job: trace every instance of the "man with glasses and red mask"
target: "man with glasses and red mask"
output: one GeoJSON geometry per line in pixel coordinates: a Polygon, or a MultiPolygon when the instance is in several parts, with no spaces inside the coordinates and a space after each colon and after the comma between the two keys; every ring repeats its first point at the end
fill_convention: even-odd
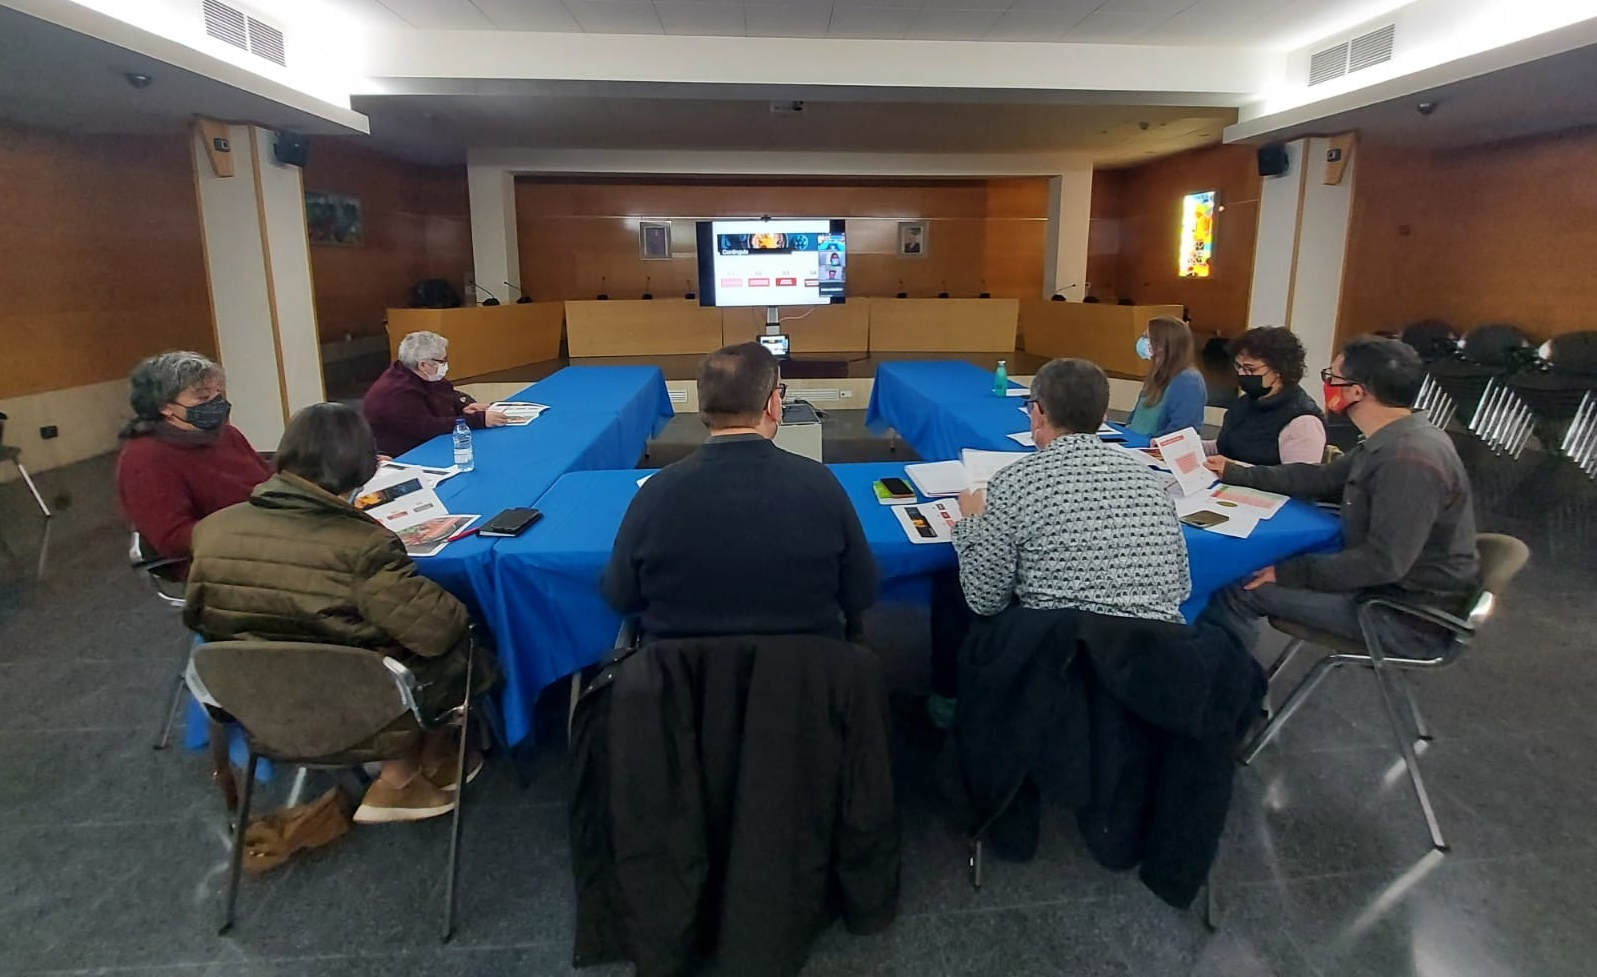
{"type": "MultiPolygon", "coordinates": [[[[1339,551],[1298,556],[1267,568],[1217,594],[1204,615],[1252,641],[1259,617],[1274,616],[1360,640],[1355,600],[1362,594],[1384,594],[1460,610],[1479,583],[1470,480],[1448,435],[1411,409],[1425,376],[1418,353],[1398,340],[1364,335],[1351,341],[1321,375],[1327,410],[1344,413],[1364,437],[1356,447],[1332,463],[1248,467],[1217,455],[1206,464],[1226,483],[1283,493],[1306,500],[1341,502],[1344,548],[1339,551]]],[[[1424,624],[1392,621],[1386,626],[1405,629],[1395,638],[1422,644],[1447,639],[1441,632],[1431,633],[1424,624]]]]}

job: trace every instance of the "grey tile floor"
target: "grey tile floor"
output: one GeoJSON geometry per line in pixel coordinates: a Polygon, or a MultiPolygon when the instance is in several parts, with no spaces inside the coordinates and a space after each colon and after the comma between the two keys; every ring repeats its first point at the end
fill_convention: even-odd
{"type": "MultiPolygon", "coordinates": [[[[1153,974],[1467,977],[1471,975],[1585,975],[1597,972],[1597,707],[1597,566],[1594,492],[1555,465],[1503,462],[1469,451],[1488,528],[1523,535],[1536,555],[1494,624],[1460,665],[1416,684],[1438,738],[1422,756],[1452,853],[1434,855],[1366,675],[1337,675],[1251,768],[1242,768],[1216,874],[1222,918],[1219,934],[1152,898],[1131,875],[1109,874],[1090,861],[1063,815],[1048,818],[1038,858],[1026,865],[993,863],[980,893],[967,885],[963,846],[930,785],[934,737],[911,721],[901,724],[897,748],[905,837],[902,916],[886,933],[865,939],[828,931],[816,945],[806,975],[955,975],[1153,974]]],[[[0,485],[0,973],[218,976],[567,974],[572,916],[557,702],[524,791],[496,764],[471,788],[464,842],[460,931],[447,948],[436,941],[445,823],[358,828],[337,844],[242,887],[240,924],[229,938],[215,935],[228,838],[201,755],[150,749],[161,703],[182,654],[184,630],[124,565],[125,538],[113,512],[107,459],[44,474],[41,486],[58,502],[43,579],[35,578],[40,523],[18,485],[0,485]]],[[[910,695],[924,686],[925,619],[911,608],[887,607],[869,625],[897,690],[910,695]]],[[[848,461],[889,455],[842,411],[828,426],[828,456],[848,461]]],[[[648,464],[669,462],[700,436],[685,417],[656,445],[648,464]]],[[[283,799],[284,777],[265,789],[267,803],[283,799]]]]}

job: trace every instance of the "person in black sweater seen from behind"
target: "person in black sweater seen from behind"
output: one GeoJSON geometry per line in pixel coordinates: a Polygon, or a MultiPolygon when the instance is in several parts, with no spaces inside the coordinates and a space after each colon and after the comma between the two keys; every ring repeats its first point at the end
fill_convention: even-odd
{"type": "Polygon", "coordinates": [[[877,571],[856,513],[842,487],[822,464],[776,447],[773,441],[782,413],[777,360],[757,342],[725,346],[705,358],[697,376],[700,416],[710,433],[706,441],[686,458],[661,470],[642,485],[623,518],[600,588],[606,600],[618,613],[641,616],[641,633],[647,638],[760,634],[816,634],[853,639],[859,636],[861,613],[875,601],[877,571]]]}

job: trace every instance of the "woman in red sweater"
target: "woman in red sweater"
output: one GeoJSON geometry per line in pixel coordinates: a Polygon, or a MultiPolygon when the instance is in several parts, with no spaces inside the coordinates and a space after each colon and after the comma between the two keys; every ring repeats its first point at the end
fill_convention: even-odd
{"type": "Polygon", "coordinates": [[[246,501],[255,487],[272,475],[270,469],[239,430],[227,422],[231,406],[225,396],[225,377],[219,364],[198,353],[176,350],[151,357],[137,365],[130,375],[130,401],[134,416],[119,434],[123,441],[117,464],[117,494],[123,517],[158,555],[167,559],[189,557],[191,529],[200,519],[225,507],[246,501]]]}

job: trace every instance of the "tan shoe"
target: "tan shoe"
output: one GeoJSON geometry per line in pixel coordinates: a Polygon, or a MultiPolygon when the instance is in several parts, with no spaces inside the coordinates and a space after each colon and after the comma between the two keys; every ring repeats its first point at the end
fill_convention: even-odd
{"type": "MultiPolygon", "coordinates": [[[[432,763],[424,762],[422,772],[427,779],[440,789],[447,792],[455,792],[458,788],[458,779],[455,775],[456,757],[452,755],[432,763]]],[[[473,782],[483,769],[484,757],[478,750],[468,750],[466,757],[466,775],[464,779],[467,784],[473,782]]]]}
{"type": "Polygon", "coordinates": [[[356,824],[373,824],[422,820],[447,814],[454,810],[456,803],[454,795],[442,791],[424,776],[416,775],[404,787],[394,787],[380,777],[369,786],[353,819],[356,824]]]}

